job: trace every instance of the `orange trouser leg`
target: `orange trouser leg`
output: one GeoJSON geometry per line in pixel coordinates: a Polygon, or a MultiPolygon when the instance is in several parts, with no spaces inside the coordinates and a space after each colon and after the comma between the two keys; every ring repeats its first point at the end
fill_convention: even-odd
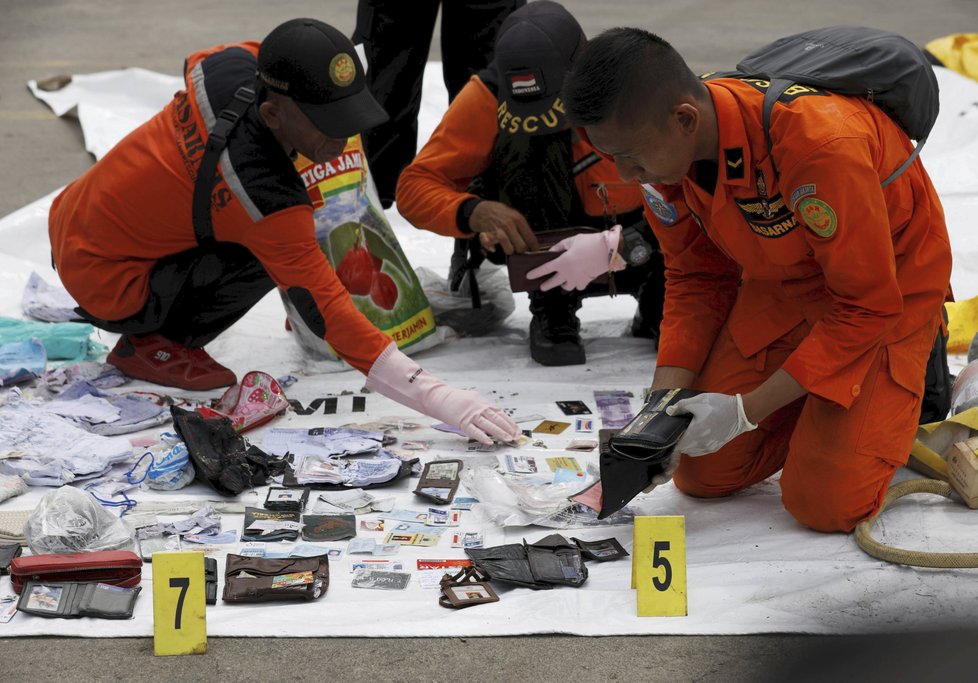
{"type": "MultiPolygon", "coordinates": [[[[893,380],[887,349],[880,349],[865,379],[861,397],[847,410],[811,395],[782,408],[761,422],[757,430],[738,437],[714,454],[693,458],[684,456],[674,478],[679,489],[693,496],[725,496],[769,477],[783,467],[781,486],[784,507],[801,523],[820,531],[850,531],[862,520],[877,512],[896,468],[906,463],[916,430],[921,398],[893,380]]],[[[808,330],[804,324],[754,358],[744,360],[724,331],[696,383],[696,389],[726,393],[742,393],[752,390],[777,369],[808,330]]],[[[901,345],[921,354],[936,331],[928,327],[901,345]]]]}
{"type": "MultiPolygon", "coordinates": [[[[674,476],[675,485],[683,492],[698,497],[716,497],[725,496],[764,480],[782,469],[788,453],[788,446],[796,421],[804,403],[802,399],[780,409],[760,422],[758,429],[739,436],[715,453],[695,458],[684,456],[674,476]]],[[[693,387],[703,391],[731,394],[750,392],[778,369],[809,331],[808,325],[802,325],[754,357],[745,359],[735,345],[726,328],[722,329],[705,365],[693,387]]]]}
{"type": "MultiPolygon", "coordinates": [[[[821,531],[851,531],[860,522],[878,511],[896,469],[906,464],[916,434],[921,398],[894,380],[892,353],[901,351],[892,345],[879,351],[863,383],[861,395],[848,411],[832,403],[810,396],[806,401],[797,423],[781,478],[782,497],[785,508],[802,524],[821,531]]],[[[900,346],[915,349],[912,353],[927,355],[937,326],[923,329],[900,346]]]]}

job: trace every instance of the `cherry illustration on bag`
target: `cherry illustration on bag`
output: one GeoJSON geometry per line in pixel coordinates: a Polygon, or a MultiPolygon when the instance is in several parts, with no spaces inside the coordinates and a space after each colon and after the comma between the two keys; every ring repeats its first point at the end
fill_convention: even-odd
{"type": "Polygon", "coordinates": [[[369,294],[374,280],[375,275],[379,270],[379,266],[375,264],[378,260],[371,254],[363,240],[362,235],[358,235],[356,244],[344,257],[336,271],[338,277],[343,285],[351,294],[362,296],[369,294]]]}
{"type": "Polygon", "coordinates": [[[393,278],[386,274],[381,272],[377,272],[370,290],[370,296],[372,301],[378,306],[386,310],[391,310],[395,307],[398,297],[398,288],[393,278]]]}

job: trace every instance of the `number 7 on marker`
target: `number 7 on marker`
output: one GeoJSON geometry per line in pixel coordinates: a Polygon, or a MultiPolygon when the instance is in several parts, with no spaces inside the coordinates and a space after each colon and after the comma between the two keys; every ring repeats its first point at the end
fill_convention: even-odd
{"type": "Polygon", "coordinates": [[[181,629],[181,621],[184,602],[187,591],[190,585],[190,581],[189,577],[171,577],[169,580],[169,586],[172,588],[180,588],[180,594],[177,600],[174,621],[174,629],[177,630],[181,629]]]}

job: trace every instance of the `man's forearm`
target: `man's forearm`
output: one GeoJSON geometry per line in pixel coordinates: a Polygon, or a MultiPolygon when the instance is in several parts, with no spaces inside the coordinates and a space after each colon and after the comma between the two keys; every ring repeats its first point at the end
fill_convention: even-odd
{"type": "Polygon", "coordinates": [[[689,388],[697,375],[693,371],[674,366],[662,366],[656,368],[651,387],[652,391],[665,388],[689,388]]]}

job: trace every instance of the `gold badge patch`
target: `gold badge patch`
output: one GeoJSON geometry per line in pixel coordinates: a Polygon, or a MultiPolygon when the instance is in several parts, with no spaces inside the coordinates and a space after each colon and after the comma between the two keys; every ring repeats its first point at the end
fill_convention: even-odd
{"type": "Polygon", "coordinates": [[[329,67],[329,75],[332,82],[338,86],[344,87],[350,85],[356,77],[356,67],[352,57],[346,53],[339,53],[332,58],[329,67]]]}
{"type": "Polygon", "coordinates": [[[833,209],[824,201],[811,197],[805,197],[798,202],[797,210],[808,227],[818,236],[824,238],[829,238],[835,233],[837,226],[837,217],[833,209]]]}

